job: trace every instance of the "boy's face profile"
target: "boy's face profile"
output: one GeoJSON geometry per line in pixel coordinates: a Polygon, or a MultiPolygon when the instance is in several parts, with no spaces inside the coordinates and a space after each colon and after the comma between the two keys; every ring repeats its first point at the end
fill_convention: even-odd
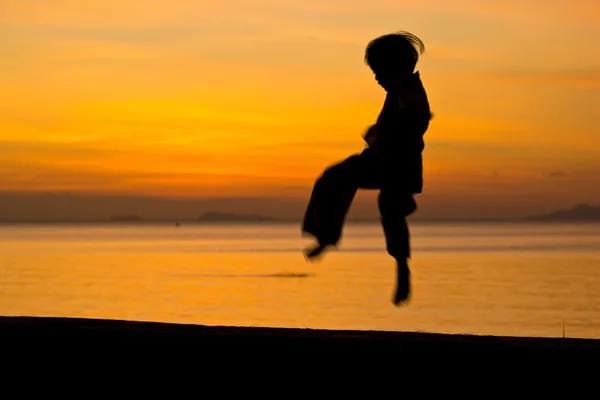
{"type": "Polygon", "coordinates": [[[398,86],[402,76],[401,69],[393,64],[375,67],[371,69],[375,75],[376,80],[386,91],[390,91],[396,86],[398,86]]]}
{"type": "Polygon", "coordinates": [[[374,71],[376,81],[377,81],[379,85],[383,87],[386,91],[390,89],[390,81],[389,77],[385,72],[379,71],[380,72],[374,71]]]}

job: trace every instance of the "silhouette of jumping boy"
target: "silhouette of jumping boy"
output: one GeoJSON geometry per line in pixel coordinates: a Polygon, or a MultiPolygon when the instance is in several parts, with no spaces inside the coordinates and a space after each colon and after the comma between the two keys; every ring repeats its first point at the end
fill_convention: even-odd
{"type": "Polygon", "coordinates": [[[397,279],[393,303],[398,305],[410,297],[410,271],[408,265],[410,255],[410,240],[406,217],[416,210],[414,195],[422,192],[423,184],[422,152],[424,148],[424,135],[428,128],[431,115],[428,99],[419,74],[415,69],[419,56],[424,50],[424,44],[419,38],[407,32],[400,32],[382,36],[371,41],[366,48],[365,60],[374,73],[377,81],[387,93],[384,105],[375,125],[371,126],[363,137],[368,146],[362,152],[326,169],[315,183],[303,222],[302,232],[315,237],[317,244],[304,252],[309,261],[319,256],[328,246],[336,246],[340,238],[347,213],[358,189],[379,189],[378,205],[387,245],[387,252],[397,261],[397,279]]]}

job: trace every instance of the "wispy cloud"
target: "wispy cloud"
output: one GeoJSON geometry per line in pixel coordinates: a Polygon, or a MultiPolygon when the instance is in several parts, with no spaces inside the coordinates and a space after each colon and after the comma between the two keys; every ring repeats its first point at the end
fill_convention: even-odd
{"type": "Polygon", "coordinates": [[[511,82],[544,85],[550,85],[573,86],[593,88],[600,88],[600,64],[595,67],[572,68],[564,69],[528,69],[514,70],[506,69],[499,71],[484,73],[483,76],[501,82],[511,82]]]}

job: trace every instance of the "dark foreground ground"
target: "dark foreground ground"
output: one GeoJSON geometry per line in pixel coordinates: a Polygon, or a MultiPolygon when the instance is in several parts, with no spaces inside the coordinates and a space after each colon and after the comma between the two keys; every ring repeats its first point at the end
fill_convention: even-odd
{"type": "Polygon", "coordinates": [[[20,317],[0,317],[1,362],[17,377],[32,379],[57,374],[67,378],[84,375],[108,384],[118,378],[130,383],[134,377],[144,377],[141,386],[146,389],[176,375],[186,384],[210,385],[223,380],[227,382],[221,389],[240,389],[241,382],[249,381],[272,388],[282,384],[287,388],[317,391],[333,390],[337,394],[354,392],[359,387],[389,387],[399,393],[409,387],[416,390],[447,390],[484,384],[486,396],[498,390],[518,390],[521,395],[527,386],[538,398],[542,393],[571,387],[568,398],[580,398],[572,391],[585,389],[594,398],[600,391],[600,340],[499,337],[392,332],[229,327],[214,327],[191,325],[87,319],[20,317]]]}

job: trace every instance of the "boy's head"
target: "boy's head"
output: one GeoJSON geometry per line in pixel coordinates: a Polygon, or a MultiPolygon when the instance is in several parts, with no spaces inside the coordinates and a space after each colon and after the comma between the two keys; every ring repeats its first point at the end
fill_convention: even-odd
{"type": "Polygon", "coordinates": [[[384,89],[388,90],[392,88],[414,72],[419,56],[423,53],[425,48],[423,42],[413,34],[402,31],[395,33],[381,36],[371,41],[366,48],[365,57],[365,61],[370,67],[375,74],[377,80],[384,89]]]}

